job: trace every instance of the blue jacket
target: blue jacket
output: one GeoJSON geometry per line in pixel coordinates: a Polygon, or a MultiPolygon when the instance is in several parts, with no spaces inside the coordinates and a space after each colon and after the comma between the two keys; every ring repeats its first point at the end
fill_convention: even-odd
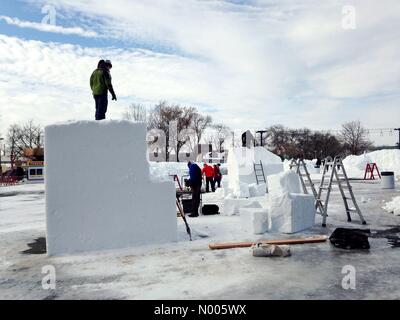
{"type": "Polygon", "coordinates": [[[202,173],[200,168],[197,164],[193,163],[191,165],[190,163],[189,170],[190,180],[189,180],[191,185],[201,185],[202,183],[202,173]]]}

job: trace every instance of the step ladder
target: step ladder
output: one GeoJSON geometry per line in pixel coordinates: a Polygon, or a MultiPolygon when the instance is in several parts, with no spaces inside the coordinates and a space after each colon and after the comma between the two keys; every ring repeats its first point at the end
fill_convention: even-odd
{"type": "Polygon", "coordinates": [[[326,228],[326,222],[328,215],[328,205],[333,184],[337,184],[343,200],[347,216],[348,221],[351,222],[351,212],[355,212],[358,214],[363,225],[367,224],[356,201],[354,194],[344,167],[340,156],[336,156],[333,160],[332,157],[327,157],[324,162],[323,171],[316,200],[316,208],[320,203],[324,209],[322,214],[323,218],[322,226],[326,228]],[[323,192],[326,191],[326,194],[323,199],[323,192]],[[352,203],[353,208],[350,208],[349,203],[352,203]],[[326,175],[329,171],[331,170],[328,176],[326,175]]]}
{"type": "MultiPolygon", "coordinates": [[[[318,197],[318,194],[315,187],[308,170],[307,165],[304,160],[300,158],[296,160],[292,159],[290,165],[289,163],[289,168],[297,173],[300,179],[300,180],[304,194],[310,194],[308,187],[311,189],[311,193],[313,194],[315,199],[319,198],[318,197]]],[[[316,200],[315,204],[316,208],[319,212],[319,214],[323,215],[324,210],[324,206],[322,202],[316,200]]]]}
{"type": "Polygon", "coordinates": [[[254,161],[254,171],[256,179],[257,185],[258,185],[261,183],[266,183],[265,173],[264,173],[262,161],[260,159],[260,163],[255,163],[254,161]]]}

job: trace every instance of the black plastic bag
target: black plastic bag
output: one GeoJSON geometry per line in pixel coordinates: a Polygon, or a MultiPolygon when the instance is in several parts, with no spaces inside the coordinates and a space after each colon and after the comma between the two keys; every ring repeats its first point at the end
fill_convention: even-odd
{"type": "Polygon", "coordinates": [[[219,214],[219,207],[217,205],[213,204],[207,204],[202,207],[202,214],[205,215],[215,215],[219,214]]]}
{"type": "Polygon", "coordinates": [[[337,228],[332,234],[329,239],[330,241],[335,247],[349,250],[352,249],[370,249],[370,245],[368,239],[371,233],[369,229],[355,229],[337,228]]]}

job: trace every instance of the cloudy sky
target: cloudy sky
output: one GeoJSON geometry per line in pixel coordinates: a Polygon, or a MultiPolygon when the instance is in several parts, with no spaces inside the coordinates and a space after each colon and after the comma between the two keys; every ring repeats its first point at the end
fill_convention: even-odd
{"type": "MultiPolygon", "coordinates": [[[[114,65],[112,72],[115,90],[119,98],[118,102],[110,102],[108,118],[118,119],[129,104],[135,102],[150,106],[161,100],[195,106],[202,112],[213,116],[215,122],[222,122],[234,129],[259,129],[277,123],[296,128],[308,127],[321,130],[338,129],[344,121],[359,120],[368,128],[400,128],[400,0],[394,0],[224,0],[46,0],[0,0],[0,132],[4,134],[9,124],[33,119],[43,124],[68,120],[93,119],[94,105],[89,86],[89,77],[100,58],[112,59],[114,65]]],[[[377,143],[395,144],[397,138],[396,133],[388,131],[377,131],[370,136],[377,143]]]]}

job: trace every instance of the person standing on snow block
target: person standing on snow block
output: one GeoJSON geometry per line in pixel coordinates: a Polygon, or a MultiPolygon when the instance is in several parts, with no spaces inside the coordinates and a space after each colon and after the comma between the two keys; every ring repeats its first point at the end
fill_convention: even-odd
{"type": "Polygon", "coordinates": [[[198,217],[199,215],[198,210],[199,212],[200,200],[201,193],[202,179],[202,172],[199,166],[196,164],[189,161],[188,163],[189,173],[190,178],[188,181],[192,191],[192,214],[189,215],[189,217],[198,217]]]}
{"type": "Polygon", "coordinates": [[[203,166],[202,174],[204,174],[206,178],[206,191],[207,193],[210,192],[210,183],[211,185],[212,192],[215,192],[214,175],[214,171],[213,167],[210,166],[205,163],[204,164],[204,168],[203,166]]]}
{"type": "Polygon", "coordinates": [[[96,110],[95,116],[95,120],[102,120],[106,118],[106,114],[108,105],[108,92],[109,90],[112,96],[112,100],[117,100],[112,84],[112,80],[110,70],[112,68],[112,64],[110,60],[100,60],[97,68],[92,74],[90,80],[90,85],[95,102],[96,110]]]}

